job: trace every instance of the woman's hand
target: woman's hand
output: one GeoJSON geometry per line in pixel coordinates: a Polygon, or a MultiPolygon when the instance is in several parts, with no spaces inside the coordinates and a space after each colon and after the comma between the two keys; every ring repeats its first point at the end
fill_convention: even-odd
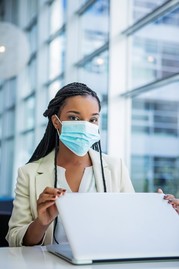
{"type": "Polygon", "coordinates": [[[27,246],[31,246],[39,244],[41,244],[44,235],[48,227],[58,214],[58,211],[55,204],[56,199],[64,194],[66,190],[58,188],[52,188],[48,187],[44,189],[44,190],[40,195],[38,200],[37,201],[37,208],[38,216],[29,226],[24,236],[23,241],[23,245],[27,246]]]}
{"type": "Polygon", "coordinates": [[[55,219],[58,214],[58,212],[57,208],[55,204],[56,199],[64,194],[66,190],[65,189],[57,188],[46,187],[42,193],[40,195],[38,201],[37,199],[37,204],[38,220],[43,226],[47,226],[55,219]]]}
{"type": "MultiPolygon", "coordinates": [[[[174,195],[170,194],[165,194],[164,197],[165,200],[168,200],[168,203],[171,204],[178,214],[179,214],[179,199],[176,199],[174,195]]],[[[158,189],[158,193],[162,193],[164,192],[160,189],[158,189]]]]}
{"type": "Polygon", "coordinates": [[[179,214],[179,199],[173,198],[172,198],[168,200],[169,204],[171,204],[178,214],[179,214]]]}

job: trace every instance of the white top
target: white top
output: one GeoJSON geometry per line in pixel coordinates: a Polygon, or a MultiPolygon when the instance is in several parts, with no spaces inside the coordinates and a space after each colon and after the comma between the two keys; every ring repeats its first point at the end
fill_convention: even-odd
{"type": "MultiPolygon", "coordinates": [[[[84,170],[83,176],[80,184],[78,192],[97,192],[94,175],[93,168],[91,165],[90,167],[86,167],[84,170]]],[[[65,174],[66,170],[65,168],[58,166],[57,167],[57,188],[61,188],[66,189],[67,192],[72,192],[71,188],[70,187],[67,182],[65,174]]],[[[68,239],[67,239],[66,235],[62,222],[60,215],[58,217],[57,225],[55,231],[55,236],[58,243],[68,243],[68,239]]]]}

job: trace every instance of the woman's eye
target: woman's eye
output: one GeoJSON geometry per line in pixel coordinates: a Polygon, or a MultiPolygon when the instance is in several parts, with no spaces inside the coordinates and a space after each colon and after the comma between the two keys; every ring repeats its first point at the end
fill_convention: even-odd
{"type": "Polygon", "coordinates": [[[80,119],[76,116],[69,116],[69,120],[74,121],[76,121],[80,119]]]}
{"type": "Polygon", "coordinates": [[[91,121],[89,122],[93,123],[97,123],[98,122],[98,118],[93,118],[89,120],[91,121]]]}

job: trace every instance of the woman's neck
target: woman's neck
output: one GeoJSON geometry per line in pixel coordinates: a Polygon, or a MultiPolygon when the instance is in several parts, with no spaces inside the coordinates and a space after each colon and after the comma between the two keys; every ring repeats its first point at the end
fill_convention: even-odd
{"type": "Polygon", "coordinates": [[[90,157],[88,153],[84,156],[80,157],[75,154],[63,145],[60,145],[59,148],[59,150],[57,154],[57,165],[64,167],[69,166],[82,166],[87,167],[92,165],[90,157]]]}

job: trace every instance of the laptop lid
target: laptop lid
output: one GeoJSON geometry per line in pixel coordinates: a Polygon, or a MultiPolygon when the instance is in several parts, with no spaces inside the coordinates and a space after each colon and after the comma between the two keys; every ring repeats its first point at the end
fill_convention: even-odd
{"type": "Polygon", "coordinates": [[[179,216],[172,207],[163,198],[163,194],[153,193],[66,193],[64,196],[59,198],[56,203],[61,216],[71,249],[72,253],[71,255],[76,263],[88,263],[95,261],[134,259],[165,258],[170,258],[179,257],[179,216]]]}

